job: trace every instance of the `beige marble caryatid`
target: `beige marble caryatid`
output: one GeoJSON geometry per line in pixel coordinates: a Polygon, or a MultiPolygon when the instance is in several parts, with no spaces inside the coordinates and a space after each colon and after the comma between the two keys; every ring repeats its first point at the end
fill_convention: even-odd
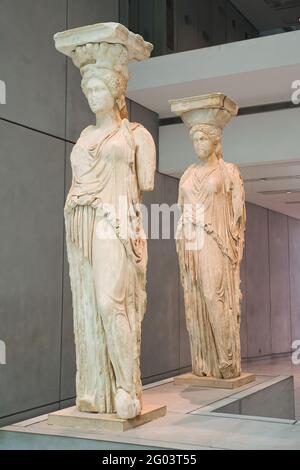
{"type": "Polygon", "coordinates": [[[141,342],[141,323],[146,309],[146,281],[147,247],[142,225],[140,208],[141,192],[153,190],[156,158],[155,146],[151,135],[142,125],[128,122],[125,95],[128,79],[128,62],[149,58],[153,46],[118,23],[101,23],[58,33],[54,36],[56,49],[72,58],[73,62],[80,70],[82,77],[81,86],[91,109],[96,116],[96,124],[89,126],[83,130],[71,153],[72,184],[65,203],[65,225],[73,304],[77,372],[76,379],[76,404],[79,411],[106,413],[116,413],[120,418],[129,419],[141,414],[140,346],[141,342]]]}
{"type": "Polygon", "coordinates": [[[240,339],[240,264],[243,252],[245,223],[245,200],[243,182],[238,169],[234,164],[223,162],[221,140],[223,128],[238,111],[238,106],[232,100],[220,93],[212,94],[170,101],[172,111],[181,117],[188,128],[198,160],[185,171],[180,181],[179,190],[179,204],[183,212],[179,222],[176,241],[184,293],[186,321],[190,339],[193,371],[194,375],[229,379],[238,377],[241,372],[240,339]]]}

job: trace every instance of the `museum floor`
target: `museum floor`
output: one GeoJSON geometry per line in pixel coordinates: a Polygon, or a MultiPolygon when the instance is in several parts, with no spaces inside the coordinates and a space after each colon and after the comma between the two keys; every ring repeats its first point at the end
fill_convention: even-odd
{"type": "Polygon", "coordinates": [[[254,361],[250,361],[243,364],[243,370],[249,372],[253,372],[257,374],[264,374],[272,376],[279,375],[293,375],[294,379],[294,387],[295,409],[295,418],[300,421],[300,365],[293,365],[289,357],[281,357],[281,358],[265,360],[254,361]]]}
{"type": "Polygon", "coordinates": [[[144,402],[154,404],[166,404],[168,408],[167,415],[142,426],[122,433],[102,431],[84,431],[78,428],[70,428],[48,425],[46,415],[3,428],[0,432],[0,449],[42,449],[148,449],[152,448],[199,449],[300,449],[300,366],[293,366],[288,357],[269,360],[252,361],[243,364],[243,370],[256,373],[256,381],[234,390],[175,386],[171,379],[145,387],[144,402]]]}

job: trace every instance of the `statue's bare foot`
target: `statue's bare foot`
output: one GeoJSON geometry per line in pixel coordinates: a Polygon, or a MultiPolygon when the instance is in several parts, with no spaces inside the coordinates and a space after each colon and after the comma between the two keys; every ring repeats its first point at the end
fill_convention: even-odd
{"type": "Polygon", "coordinates": [[[118,389],[115,400],[116,408],[116,412],[118,416],[123,419],[131,419],[137,416],[141,413],[141,408],[140,401],[136,398],[133,399],[129,393],[122,389],[118,389]]]}

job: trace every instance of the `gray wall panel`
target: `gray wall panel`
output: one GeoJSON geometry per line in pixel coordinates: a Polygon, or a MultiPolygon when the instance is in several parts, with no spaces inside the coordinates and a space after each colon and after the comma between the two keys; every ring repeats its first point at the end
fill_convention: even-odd
{"type": "MultiPolygon", "coordinates": [[[[179,365],[180,369],[188,367],[191,367],[191,358],[190,341],[189,336],[186,325],[185,309],[184,300],[184,294],[181,279],[177,253],[175,250],[174,255],[176,257],[178,265],[178,279],[179,301],[179,318],[180,340],[179,346],[180,348],[180,358],[179,365]]],[[[176,203],[178,200],[178,191],[179,183],[178,181],[177,190],[177,198],[176,203]]]]}
{"type": "Polygon", "coordinates": [[[290,284],[291,306],[292,335],[292,341],[300,339],[300,270],[300,221],[289,217],[289,238],[290,260],[290,284]]]}
{"type": "Polygon", "coordinates": [[[241,323],[240,330],[241,350],[241,354],[242,358],[247,357],[248,352],[247,341],[247,294],[246,271],[246,253],[244,248],[244,254],[240,269],[241,281],[241,290],[242,294],[241,309],[241,323]]]}
{"type": "Polygon", "coordinates": [[[213,44],[221,44],[225,43],[226,39],[226,0],[215,0],[212,7],[213,9],[213,44]]]}
{"type": "Polygon", "coordinates": [[[183,2],[177,2],[176,19],[176,51],[179,52],[194,49],[200,47],[199,32],[198,28],[199,24],[199,6],[197,0],[186,0],[183,2]]]}
{"type": "MultiPolygon", "coordinates": [[[[142,351],[141,358],[142,376],[147,377],[154,376],[169,370],[173,355],[169,345],[172,344],[171,334],[166,313],[166,299],[169,295],[169,291],[164,289],[164,284],[161,280],[166,273],[164,268],[165,262],[162,255],[163,243],[166,245],[166,241],[151,239],[151,222],[148,224],[149,235],[148,242],[148,257],[147,280],[147,310],[142,325],[142,351]],[[166,350],[163,349],[166,344],[166,350]]],[[[155,191],[151,192],[143,193],[143,202],[148,209],[148,221],[151,213],[151,204],[160,204],[164,197],[164,177],[156,172],[155,183],[155,191]]]]}
{"type": "Polygon", "coordinates": [[[65,131],[65,88],[66,60],[64,56],[56,51],[54,46],[53,35],[58,31],[66,29],[66,0],[1,0],[0,9],[0,27],[1,35],[0,46],[1,68],[1,80],[6,81],[7,94],[6,105],[0,105],[1,117],[56,135],[64,137],[65,131]]]}
{"type": "MultiPolygon", "coordinates": [[[[11,415],[4,418],[0,418],[0,427],[8,426],[13,424],[17,422],[19,423],[26,420],[56,411],[59,409],[59,402],[57,402],[50,405],[47,405],[19,413],[16,415],[11,415]]],[[[3,447],[3,440],[1,437],[1,444],[3,447]]],[[[16,448],[12,449],[16,451],[16,448]]],[[[1,433],[3,432],[1,429],[1,433]]],[[[6,449],[4,450],[8,450],[10,449],[6,449]]],[[[25,449],[28,450],[30,449],[25,449]]]]}
{"type": "Polygon", "coordinates": [[[159,145],[158,147],[159,131],[159,118],[157,113],[151,111],[139,104],[131,100],[131,110],[130,119],[132,122],[136,122],[144,125],[151,134],[156,144],[157,156],[158,158],[159,145]]]}
{"type": "Polygon", "coordinates": [[[0,195],[2,203],[0,209],[1,226],[0,231],[1,248],[0,255],[0,303],[1,329],[0,336],[7,344],[7,365],[1,366],[0,381],[0,416],[7,415],[35,407],[39,407],[59,400],[60,339],[61,330],[63,224],[62,214],[64,159],[64,142],[23,128],[19,126],[0,121],[0,172],[1,176],[0,195]]]}
{"type": "Polygon", "coordinates": [[[129,4],[130,0],[120,0],[119,3],[119,22],[124,25],[124,26],[129,27],[129,4]]]}
{"type": "MultiPolygon", "coordinates": [[[[174,302],[174,293],[178,298],[178,272],[174,240],[150,240],[151,223],[148,224],[149,231],[148,250],[149,256],[147,278],[148,307],[143,323],[142,350],[142,377],[148,377],[164,373],[179,368],[179,332],[178,299],[174,302]]],[[[143,202],[151,214],[151,204],[173,203],[177,201],[177,192],[178,182],[169,177],[156,173],[155,188],[153,192],[143,193],[143,202]]],[[[158,151],[158,115],[131,100],[131,121],[143,124],[152,135],[158,151]]]]}
{"type": "Polygon", "coordinates": [[[291,350],[291,336],[290,305],[289,276],[288,217],[273,211],[269,211],[269,244],[270,266],[270,285],[271,307],[271,331],[272,353],[281,353],[291,350]]]}
{"type": "MultiPolygon", "coordinates": [[[[65,232],[64,235],[64,251],[63,274],[63,299],[62,322],[62,344],[61,367],[61,382],[60,399],[63,400],[75,396],[75,377],[76,371],[75,348],[73,328],[72,296],[71,291],[69,275],[69,268],[65,240],[65,232]]],[[[70,155],[73,147],[70,143],[66,145],[65,168],[66,172],[65,183],[65,199],[71,185],[72,177],[70,161],[70,155]]]]}
{"type": "Polygon", "coordinates": [[[179,368],[183,368],[191,366],[191,355],[189,335],[187,330],[185,313],[183,289],[181,283],[180,276],[179,278],[179,312],[180,344],[180,359],[179,368]]]}
{"type": "MultiPolygon", "coordinates": [[[[166,332],[167,348],[169,359],[169,364],[166,364],[170,370],[180,367],[180,296],[178,287],[179,283],[179,266],[176,252],[175,237],[177,221],[176,216],[178,212],[171,214],[170,221],[170,239],[164,239],[157,242],[161,243],[160,254],[162,258],[163,270],[159,276],[161,284],[160,293],[160,297],[162,302],[163,314],[166,318],[165,324],[167,328],[166,332]]],[[[163,202],[171,207],[175,207],[177,212],[178,188],[178,181],[170,177],[164,177],[164,193],[163,202]]],[[[161,355],[165,355],[165,347],[162,343],[161,355]]],[[[156,270],[153,275],[158,276],[160,271],[156,270]]]]}
{"type": "Polygon", "coordinates": [[[247,208],[246,254],[247,298],[247,322],[248,344],[248,356],[253,356],[266,355],[271,353],[271,343],[270,298],[269,266],[268,243],[268,210],[248,203],[247,208]]]}
{"type": "Polygon", "coordinates": [[[68,0],[68,29],[69,29],[96,23],[114,21],[119,21],[119,0],[83,0],[68,0]]]}

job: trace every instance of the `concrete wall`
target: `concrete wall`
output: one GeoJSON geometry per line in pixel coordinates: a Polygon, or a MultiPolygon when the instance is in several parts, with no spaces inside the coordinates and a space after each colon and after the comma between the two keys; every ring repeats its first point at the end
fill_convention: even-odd
{"type": "Polygon", "coordinates": [[[129,25],[132,30],[140,34],[155,45],[154,54],[156,56],[168,53],[184,51],[230,42],[239,41],[257,36],[258,32],[228,0],[176,0],[169,2],[162,0],[130,0],[129,5],[129,25]]]}
{"type": "Polygon", "coordinates": [[[290,248],[289,238],[295,238],[296,231],[300,226],[300,221],[252,204],[247,204],[247,220],[246,243],[244,262],[245,275],[243,285],[243,291],[245,299],[245,306],[242,319],[243,337],[242,335],[243,355],[247,357],[252,357],[289,352],[292,347],[291,333],[296,327],[296,319],[300,314],[294,310],[294,320],[292,316],[290,289],[292,280],[296,278],[300,282],[300,271],[292,270],[292,264],[295,257],[295,247],[290,248]]]}

